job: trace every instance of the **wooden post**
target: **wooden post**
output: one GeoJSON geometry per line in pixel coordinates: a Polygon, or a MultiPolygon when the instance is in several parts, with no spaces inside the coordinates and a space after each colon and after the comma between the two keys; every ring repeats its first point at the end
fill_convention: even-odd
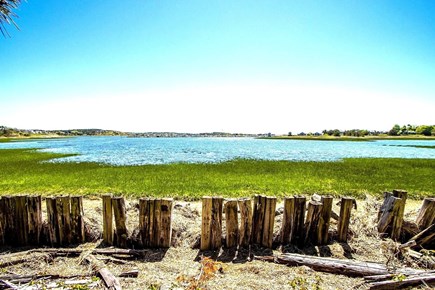
{"type": "Polygon", "coordinates": [[[70,205],[70,197],[66,196],[62,196],[60,197],[56,197],[56,215],[58,228],[59,238],[59,245],[67,245],[71,244],[71,228],[70,205]]]}
{"type": "Polygon", "coordinates": [[[40,245],[40,237],[42,226],[42,214],[41,203],[42,201],[41,196],[27,196],[27,210],[28,232],[28,243],[32,245],[40,245]]]}
{"type": "Polygon", "coordinates": [[[159,247],[168,248],[171,246],[172,228],[172,209],[173,199],[171,198],[166,198],[161,200],[161,223],[159,244],[158,245],[159,247]]]}
{"type": "Polygon", "coordinates": [[[211,230],[211,249],[214,250],[220,249],[222,245],[222,222],[223,202],[223,198],[221,197],[213,197],[212,202],[212,209],[211,230]]]}
{"type": "Polygon", "coordinates": [[[23,245],[27,245],[28,243],[28,237],[29,227],[27,210],[26,201],[26,196],[22,195],[17,195],[19,196],[14,196],[15,202],[15,210],[14,214],[15,224],[15,229],[17,232],[17,239],[14,243],[14,244],[23,245]]]}
{"type": "Polygon", "coordinates": [[[239,239],[238,243],[240,247],[244,247],[249,246],[251,237],[252,227],[252,210],[251,199],[240,199],[239,198],[238,203],[240,210],[241,220],[239,232],[239,239]]]}
{"type": "Polygon", "coordinates": [[[329,239],[329,229],[330,221],[332,210],[333,197],[331,196],[322,196],[321,200],[322,204],[322,208],[319,221],[317,236],[318,236],[317,240],[320,245],[325,245],[328,243],[329,239]]]}
{"type": "Polygon", "coordinates": [[[5,243],[5,230],[6,222],[5,205],[5,199],[1,197],[0,198],[0,246],[3,246],[5,243]]]}
{"type": "Polygon", "coordinates": [[[285,198],[284,199],[284,210],[282,223],[281,232],[281,244],[285,245],[290,243],[291,237],[291,228],[293,223],[294,213],[294,197],[287,197],[285,198]]]}
{"type": "Polygon", "coordinates": [[[309,242],[314,245],[319,245],[318,229],[320,217],[322,213],[322,203],[315,201],[309,201],[308,203],[308,207],[305,225],[304,224],[305,230],[305,243],[309,242]]]}
{"type": "Polygon", "coordinates": [[[389,198],[389,197],[393,196],[393,193],[391,192],[384,192],[384,198],[383,203],[380,208],[378,214],[378,222],[381,217],[383,213],[384,212],[387,205],[387,201],[389,198]]]}
{"type": "Polygon", "coordinates": [[[252,240],[251,238],[252,243],[257,244],[262,244],[262,237],[263,231],[264,221],[266,206],[266,198],[265,196],[255,195],[254,200],[253,218],[252,227],[252,240]]]}
{"type": "Polygon", "coordinates": [[[266,204],[264,214],[263,226],[262,239],[261,245],[262,245],[268,248],[272,248],[273,238],[274,222],[276,206],[276,198],[274,197],[266,197],[266,204]]]}
{"type": "Polygon", "coordinates": [[[306,197],[302,196],[294,196],[294,216],[292,220],[291,233],[291,242],[292,244],[303,245],[305,236],[304,231],[304,223],[305,217],[306,201],[306,197]]]}
{"type": "Polygon", "coordinates": [[[407,191],[401,190],[395,190],[397,189],[393,190],[393,196],[400,198],[405,201],[403,202],[406,203],[407,197],[407,191]]]}
{"type": "Polygon", "coordinates": [[[85,242],[84,218],[83,203],[82,196],[73,196],[75,197],[71,197],[71,242],[75,244],[85,242]]]}
{"type": "Polygon", "coordinates": [[[355,201],[353,198],[347,197],[342,197],[341,202],[340,215],[337,228],[338,240],[340,242],[347,242],[347,237],[349,226],[352,207],[354,206],[355,201]]]}
{"type": "Polygon", "coordinates": [[[378,222],[378,229],[379,233],[383,233],[395,240],[399,239],[401,227],[403,222],[403,210],[402,212],[404,200],[400,198],[394,196],[390,196],[387,200],[384,210],[378,222]]]}
{"type": "Polygon", "coordinates": [[[416,223],[420,230],[422,230],[430,226],[435,223],[435,198],[425,198],[417,216],[416,223]]]}
{"type": "Polygon", "coordinates": [[[154,203],[153,224],[153,229],[151,239],[152,245],[150,246],[154,247],[158,247],[159,245],[159,237],[160,237],[159,233],[161,226],[161,200],[159,199],[154,199],[154,203]]]}
{"type": "Polygon", "coordinates": [[[104,195],[102,196],[103,208],[103,242],[108,245],[113,245],[113,217],[112,200],[112,196],[110,195],[104,195]]]}
{"type": "Polygon", "coordinates": [[[142,244],[145,248],[150,246],[150,198],[140,198],[139,203],[139,228],[141,236],[142,244]]]}
{"type": "Polygon", "coordinates": [[[225,208],[226,228],[226,247],[228,248],[232,248],[237,246],[238,234],[238,217],[237,213],[238,209],[237,204],[237,200],[235,199],[228,199],[225,204],[225,208]]]}
{"type": "Polygon", "coordinates": [[[116,228],[115,233],[116,245],[122,248],[127,248],[128,233],[126,225],[126,219],[127,219],[125,207],[125,201],[123,197],[113,197],[112,200],[112,204],[114,215],[116,228]]]}
{"type": "Polygon", "coordinates": [[[202,214],[201,235],[201,242],[200,249],[203,250],[209,250],[211,247],[211,234],[212,212],[212,207],[213,201],[212,197],[206,196],[202,198],[202,214]]]}
{"type": "Polygon", "coordinates": [[[56,198],[52,197],[47,197],[46,200],[47,217],[48,229],[48,240],[52,247],[59,244],[59,230],[57,217],[56,198]]]}

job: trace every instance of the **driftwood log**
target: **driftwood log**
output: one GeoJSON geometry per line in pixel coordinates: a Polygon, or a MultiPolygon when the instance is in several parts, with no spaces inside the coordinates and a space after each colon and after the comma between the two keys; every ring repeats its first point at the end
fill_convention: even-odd
{"type": "Polygon", "coordinates": [[[411,278],[406,278],[402,280],[392,280],[376,282],[371,283],[368,285],[370,290],[385,290],[396,289],[407,288],[409,287],[422,285],[429,286],[435,286],[435,274],[420,274],[417,276],[415,276],[411,278]]]}
{"type": "MultiPolygon", "coordinates": [[[[352,260],[348,260],[304,255],[287,253],[276,256],[255,256],[255,259],[283,264],[290,266],[300,266],[304,265],[309,267],[316,271],[338,274],[353,277],[360,277],[378,275],[386,275],[391,274],[387,267],[382,264],[371,262],[364,262],[352,260]]],[[[424,273],[424,271],[406,268],[399,271],[397,273],[414,274],[424,273]]]]}
{"type": "Polygon", "coordinates": [[[122,288],[119,281],[105,266],[92,255],[88,255],[83,259],[86,261],[90,264],[94,271],[97,272],[105,283],[108,289],[112,290],[121,290],[122,288]]]}

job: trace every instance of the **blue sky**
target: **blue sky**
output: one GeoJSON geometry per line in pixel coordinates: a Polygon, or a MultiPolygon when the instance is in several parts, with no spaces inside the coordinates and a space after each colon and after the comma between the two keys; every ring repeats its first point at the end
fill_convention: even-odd
{"type": "Polygon", "coordinates": [[[275,133],[319,131],[334,128],[346,129],[359,128],[386,130],[395,124],[435,124],[435,1],[127,1],[30,1],[19,6],[17,22],[21,31],[8,27],[11,38],[0,38],[0,58],[2,69],[0,81],[0,124],[20,128],[62,129],[73,128],[98,128],[128,131],[229,132],[275,133]]]}

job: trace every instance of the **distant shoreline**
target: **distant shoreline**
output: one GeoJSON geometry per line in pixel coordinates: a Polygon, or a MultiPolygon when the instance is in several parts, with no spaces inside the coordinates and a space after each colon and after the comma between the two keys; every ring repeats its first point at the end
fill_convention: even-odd
{"type": "Polygon", "coordinates": [[[341,137],[327,136],[323,135],[321,136],[279,136],[263,137],[259,137],[259,139],[272,140],[298,140],[321,141],[346,141],[365,142],[369,142],[381,140],[414,140],[431,141],[435,141],[435,136],[391,136],[385,135],[375,136],[355,137],[339,136],[341,137]]]}

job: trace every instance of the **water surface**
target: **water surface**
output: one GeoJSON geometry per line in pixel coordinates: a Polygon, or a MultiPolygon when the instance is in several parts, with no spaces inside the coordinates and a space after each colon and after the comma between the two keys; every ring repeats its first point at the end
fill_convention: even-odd
{"type": "Polygon", "coordinates": [[[80,155],[58,159],[54,162],[98,162],[116,165],[162,164],[178,162],[198,163],[211,162],[220,162],[240,158],[271,160],[313,161],[333,161],[355,157],[410,158],[422,158],[435,159],[435,149],[407,147],[411,145],[434,146],[435,141],[427,140],[384,140],[369,142],[296,140],[271,140],[248,138],[139,138],[117,137],[78,137],[48,140],[40,140],[0,143],[0,148],[38,148],[42,151],[61,153],[75,153],[80,155]],[[403,147],[396,145],[407,145],[403,147]]]}

